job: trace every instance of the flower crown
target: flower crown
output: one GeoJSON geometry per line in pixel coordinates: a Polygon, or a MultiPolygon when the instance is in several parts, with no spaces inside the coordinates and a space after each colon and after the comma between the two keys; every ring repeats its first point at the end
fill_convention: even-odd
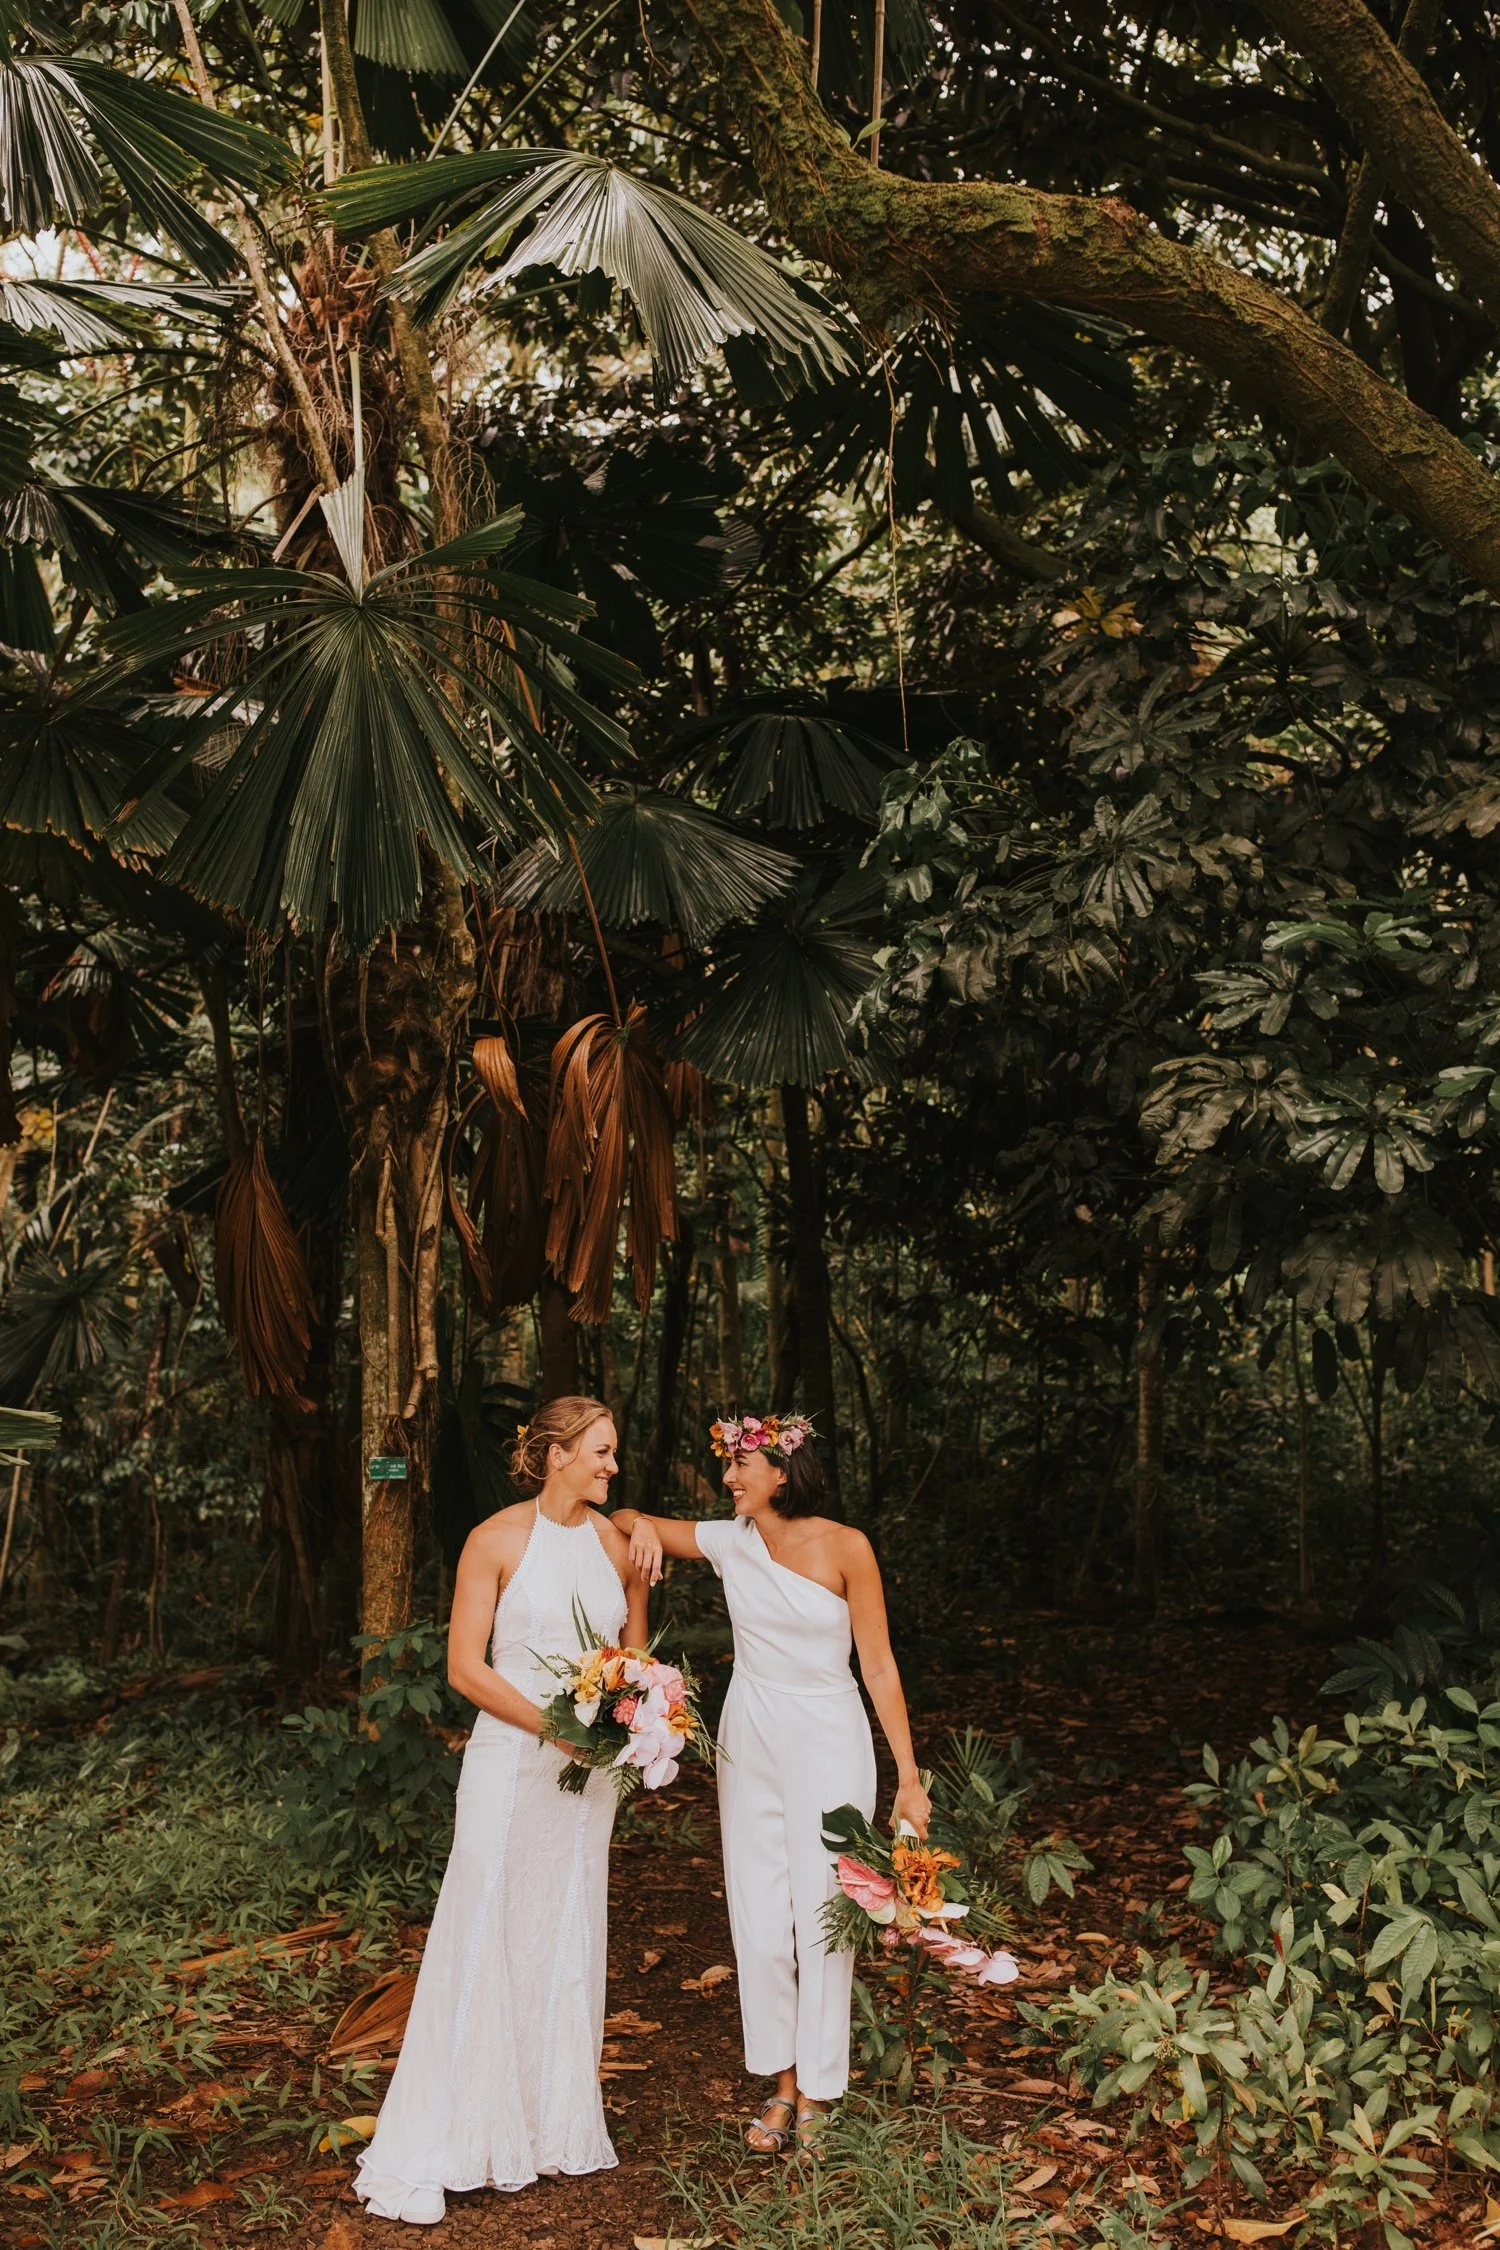
{"type": "Polygon", "coordinates": [[[738,1454],[763,1451],[777,1458],[787,1459],[815,1435],[811,1420],[804,1415],[770,1416],[762,1418],[752,1413],[739,1418],[714,1421],[710,1428],[709,1435],[713,1451],[721,1459],[729,1459],[738,1454]]]}

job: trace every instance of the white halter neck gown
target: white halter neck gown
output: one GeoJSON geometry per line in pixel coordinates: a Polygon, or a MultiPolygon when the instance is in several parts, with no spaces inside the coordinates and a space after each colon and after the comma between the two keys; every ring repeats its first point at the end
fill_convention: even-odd
{"type": "Polygon", "coordinates": [[[819,1916],[834,1884],[833,1863],[821,1840],[822,1815],[848,1802],[873,1816],[877,1772],[870,1726],[849,1662],[852,1638],[849,1604],[831,1589],[774,1561],[753,1522],[738,1519],[696,1523],[697,1544],[722,1580],[734,1638],[735,1666],[720,1725],[719,1800],[728,1907],[736,1956],[747,2071],[767,2077],[795,2064],[800,2091],[813,2100],[836,2100],[847,2089],[853,1955],[826,1951],[819,1916]]]}
{"type": "MultiPolygon", "coordinates": [[[[432,2224],[443,2216],[442,2190],[521,2189],[544,2173],[582,2174],[615,2166],[598,2080],[605,2001],[608,1849],[616,1802],[610,1775],[592,1774],[582,1796],[562,1793],[556,1780],[565,1755],[555,1746],[481,1712],[466,1749],[457,1796],[455,1838],[426,1947],[402,2052],[371,2143],[362,2156],[356,2190],[372,2215],[432,2224]]],[[[536,1703],[548,1701],[558,1685],[536,1659],[579,1651],[575,1607],[603,1638],[617,1639],[627,1616],[624,1589],[591,1518],[565,1528],[538,1511],[525,1551],[496,1608],[491,1659],[493,1668],[536,1703]]]]}

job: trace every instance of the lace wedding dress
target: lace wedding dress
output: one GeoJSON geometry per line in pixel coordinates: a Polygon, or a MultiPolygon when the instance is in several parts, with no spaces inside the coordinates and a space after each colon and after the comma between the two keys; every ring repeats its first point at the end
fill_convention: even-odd
{"type": "MultiPolygon", "coordinates": [[[[425,1952],[399,2062],[355,2185],[371,2215],[431,2224],[444,2217],[443,2189],[522,2189],[543,2173],[580,2174],[615,2166],[598,2081],[604,2011],[608,1851],[616,1801],[610,1775],[594,1773],[581,1796],[557,1787],[563,1752],[482,1712],[467,1746],[457,1796],[455,1838],[425,1952]]],[[[591,1519],[568,1528],[538,1512],[521,1562],[496,1609],[491,1658],[494,1669],[539,1704],[557,1689],[538,1657],[575,1654],[580,1646],[574,1608],[604,1638],[618,1638],[626,1616],[626,1594],[591,1519]]]]}

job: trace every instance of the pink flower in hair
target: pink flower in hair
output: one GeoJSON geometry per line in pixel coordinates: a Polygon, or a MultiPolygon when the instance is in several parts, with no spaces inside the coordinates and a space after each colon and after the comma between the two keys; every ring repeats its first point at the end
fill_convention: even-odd
{"type": "Polygon", "coordinates": [[[738,1449],[747,1452],[758,1450],[765,1442],[765,1425],[760,1417],[751,1414],[743,1417],[739,1432],[738,1449]]]}
{"type": "Polygon", "coordinates": [[[801,1447],[805,1440],[806,1433],[803,1427],[794,1421],[783,1425],[779,1435],[778,1450],[784,1454],[791,1454],[801,1447]]]}

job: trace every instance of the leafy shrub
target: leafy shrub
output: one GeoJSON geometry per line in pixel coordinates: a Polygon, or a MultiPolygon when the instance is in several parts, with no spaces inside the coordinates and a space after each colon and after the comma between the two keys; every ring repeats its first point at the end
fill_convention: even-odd
{"type": "Polygon", "coordinates": [[[308,1707],[283,1721],[300,1739],[302,1756],[287,1785],[288,1834],[316,1862],[324,1882],[348,1881],[374,1854],[418,1894],[435,1891],[451,1840],[458,1758],[438,1724],[458,1717],[458,1704],[446,1684],[446,1639],[433,1623],[422,1621],[388,1639],[358,1638],[364,1685],[355,1702],[331,1708],[308,1707]]]}
{"type": "Polygon", "coordinates": [[[1222,1827],[1212,1846],[1188,1845],[1189,1899],[1215,1927],[1219,1949],[1244,1961],[1245,1987],[1222,1996],[1179,1955],[1157,1962],[1143,1952],[1138,1974],[1024,2013],[1066,2044],[1065,2060],[1093,2088],[1096,2105],[1134,2099],[1133,2134],[1149,2119],[1178,2128],[1185,2187],[1227,2168],[1252,2195],[1263,2198],[1272,2172],[1315,2171],[1320,2183],[1303,2197],[1306,2227],[1318,2233],[1378,2219],[1393,2246],[1424,2196],[1431,2169],[1417,2145],[1428,2142],[1483,2169],[1500,2171],[1495,2035],[1500,2017],[1500,1702],[1480,1706],[1466,1688],[1448,1687],[1436,1717],[1425,1700],[1347,1716],[1341,1737],[1310,1727],[1295,1740],[1284,1720],[1226,1775],[1205,1750],[1208,1779],[1185,1793],[1222,1827]]]}

